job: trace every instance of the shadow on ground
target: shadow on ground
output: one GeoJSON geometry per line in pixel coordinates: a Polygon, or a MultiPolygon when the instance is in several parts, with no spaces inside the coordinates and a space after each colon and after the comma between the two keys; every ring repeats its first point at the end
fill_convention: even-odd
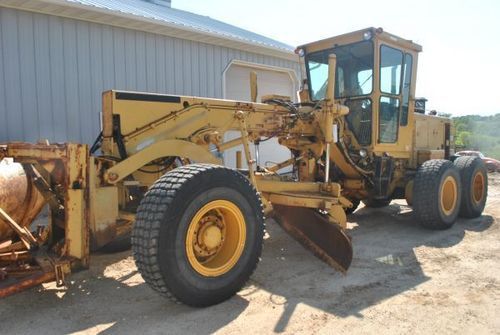
{"type": "Polygon", "coordinates": [[[38,287],[7,298],[0,302],[0,334],[63,334],[77,332],[107,334],[139,334],[143,333],[172,334],[207,334],[215,332],[235,319],[246,309],[249,303],[246,299],[236,296],[223,304],[206,309],[198,309],[174,303],[159,296],[145,284],[136,269],[128,251],[110,255],[102,254],[94,255],[91,269],[74,274],[70,278],[70,283],[67,288],[58,289],[51,283],[48,288],[38,287]],[[122,276],[108,277],[108,266],[115,266],[126,261],[122,269],[116,269],[112,271],[124,272],[122,276]]]}
{"type": "Polygon", "coordinates": [[[258,285],[271,293],[271,300],[273,295],[285,297],[284,310],[273,331],[280,332],[284,331],[294,311],[299,303],[306,304],[339,317],[355,316],[359,318],[363,317],[361,311],[384,300],[414,288],[430,279],[425,275],[415,254],[415,248],[422,246],[437,248],[448,248],[461,242],[467,231],[481,232],[490,228],[494,222],[494,218],[488,214],[476,219],[468,220],[460,219],[451,229],[444,231],[432,231],[424,229],[416,223],[408,206],[394,203],[383,209],[361,208],[348,218],[352,228],[348,233],[352,238],[354,253],[353,263],[346,276],[325,267],[317,260],[294,246],[295,242],[290,243],[290,238],[280,233],[276,224],[269,225],[270,237],[266,244],[265,256],[254,279],[258,285]],[[275,264],[281,260],[283,265],[275,264]]]}
{"type": "Polygon", "coordinates": [[[267,305],[281,305],[283,310],[274,328],[274,332],[284,332],[298,304],[306,304],[339,317],[355,316],[361,319],[363,310],[383,300],[410,290],[431,279],[425,275],[415,254],[415,248],[426,246],[437,248],[448,248],[462,241],[467,230],[478,232],[490,229],[495,219],[487,215],[471,220],[459,220],[451,229],[444,231],[431,231],[421,228],[413,219],[408,207],[394,203],[383,209],[362,208],[349,217],[354,249],[353,263],[347,274],[343,275],[322,263],[285,233],[271,220],[267,224],[268,234],[261,262],[246,289],[233,298],[219,305],[204,309],[196,309],[174,304],[160,297],[145,285],[137,272],[128,252],[93,256],[91,269],[71,276],[71,285],[66,289],[60,290],[53,287],[48,289],[37,288],[8,298],[0,302],[0,329],[2,334],[13,333],[67,333],[81,331],[104,334],[127,333],[213,333],[230,323],[241,315],[253,299],[268,299],[267,305]],[[108,275],[109,265],[113,266],[113,276],[108,275]]]}

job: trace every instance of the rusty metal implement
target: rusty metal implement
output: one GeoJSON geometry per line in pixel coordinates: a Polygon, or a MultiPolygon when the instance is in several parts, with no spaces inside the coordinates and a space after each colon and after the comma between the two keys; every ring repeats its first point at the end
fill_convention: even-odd
{"type": "Polygon", "coordinates": [[[279,205],[273,205],[274,210],[273,217],[283,228],[287,232],[304,246],[312,251],[317,257],[336,269],[344,273],[348,270],[352,262],[353,252],[351,240],[339,226],[331,223],[317,211],[312,209],[279,205]]]}

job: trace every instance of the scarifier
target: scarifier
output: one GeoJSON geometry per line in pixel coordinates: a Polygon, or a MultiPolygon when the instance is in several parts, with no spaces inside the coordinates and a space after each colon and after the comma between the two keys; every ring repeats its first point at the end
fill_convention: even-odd
{"type": "Polygon", "coordinates": [[[288,232],[328,264],[343,272],[347,271],[352,261],[352,243],[348,236],[346,213],[352,213],[362,200],[367,207],[386,207],[392,199],[405,199],[412,206],[416,219],[428,228],[443,229],[451,227],[459,215],[468,218],[481,216],[487,198],[487,174],[480,159],[462,156],[452,163],[449,159],[453,152],[453,130],[449,119],[428,115],[415,108],[415,85],[419,45],[376,28],[370,28],[297,47],[304,79],[295,104],[290,97],[267,95],[257,102],[257,77],[252,73],[250,80],[252,102],[247,102],[135,92],[109,91],[102,93],[102,132],[92,147],[74,143],[52,144],[44,141],[34,144],[15,142],[0,145],[0,239],[0,297],[52,279],[62,286],[70,272],[88,267],[91,251],[130,240],[136,264],[145,281],[163,296],[194,306],[205,306],[218,303],[234,295],[246,282],[256,267],[261,253],[264,231],[264,215],[272,216],[288,232]],[[290,150],[290,159],[272,166],[261,166],[256,163],[251,145],[273,137],[290,150]],[[241,147],[236,156],[237,168],[224,167],[222,158],[225,150],[241,147]],[[49,209],[48,223],[33,227],[32,222],[45,205],[49,209]],[[228,131],[239,132],[239,138],[224,141],[228,131]],[[292,173],[282,173],[284,168],[291,168],[292,173]]]}

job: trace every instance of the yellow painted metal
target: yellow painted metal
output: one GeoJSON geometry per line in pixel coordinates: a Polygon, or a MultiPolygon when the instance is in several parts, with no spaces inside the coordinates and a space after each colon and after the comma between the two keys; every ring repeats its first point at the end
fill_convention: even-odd
{"type": "Polygon", "coordinates": [[[291,182],[280,181],[279,179],[271,177],[258,176],[257,180],[257,184],[260,190],[265,193],[280,192],[320,192],[321,188],[321,184],[312,182],[304,182],[298,183],[290,181],[291,182]]]}
{"type": "Polygon", "coordinates": [[[221,152],[239,145],[242,144],[242,139],[241,137],[217,145],[218,150],[221,151],[221,152]]]}
{"type": "Polygon", "coordinates": [[[236,169],[241,169],[242,167],[242,153],[239,149],[237,152],[236,150],[236,169]]]}
{"type": "Polygon", "coordinates": [[[425,161],[433,159],[443,159],[445,158],[445,154],[444,150],[430,150],[425,149],[421,150],[416,150],[417,164],[420,165],[424,163],[425,161]]]}
{"type": "Polygon", "coordinates": [[[439,150],[443,149],[444,139],[445,136],[444,131],[444,126],[446,123],[450,123],[450,119],[431,115],[427,115],[417,113],[416,112],[414,116],[415,120],[415,131],[416,131],[414,139],[415,141],[415,150],[439,150]]]}
{"type": "MultiPolygon", "coordinates": [[[[98,175],[98,168],[95,168],[97,163],[95,157],[90,157],[89,180],[89,223],[91,238],[91,248],[96,249],[105,245],[114,239],[117,234],[117,227],[116,223],[119,218],[120,199],[119,201],[119,188],[116,186],[104,186],[100,185],[100,181],[98,175]]],[[[133,215],[132,222],[135,218],[135,215],[133,215]]]]}
{"type": "Polygon", "coordinates": [[[304,158],[301,156],[296,158],[294,157],[269,167],[266,167],[267,170],[272,172],[276,172],[283,168],[294,164],[304,158]]]}
{"type": "Polygon", "coordinates": [[[192,143],[187,141],[179,140],[164,140],[154,143],[153,143],[139,151],[135,154],[117,164],[108,170],[105,177],[108,182],[113,184],[122,180],[126,177],[144,166],[148,163],[156,159],[164,157],[183,157],[198,162],[209,163],[221,165],[221,161],[201,146],[192,143]]]}
{"type": "MultiPolygon", "coordinates": [[[[414,113],[417,59],[421,46],[378,29],[370,28],[301,46],[308,53],[364,40],[368,30],[374,47],[373,91],[368,97],[372,100],[372,145],[360,146],[344,119],[349,112],[343,99],[334,101],[336,56],[330,56],[327,92],[328,99],[299,107],[255,102],[257,94],[257,78],[253,74],[250,81],[252,102],[246,102],[133,92],[109,91],[103,93],[102,118],[102,156],[90,157],[86,146],[75,144],[14,144],[0,145],[0,158],[11,157],[25,164],[38,164],[44,178],[57,180],[44,193],[52,207],[51,224],[64,228],[65,236],[60,256],[68,256],[88,266],[89,240],[101,245],[130,228],[138,202],[145,191],[158,177],[179,164],[165,158],[178,157],[181,163],[199,162],[222,164],[219,158],[225,150],[242,144],[249,169],[248,178],[260,193],[267,213],[272,204],[326,210],[329,215],[330,222],[346,228],[345,209],[353,204],[347,199],[362,199],[368,197],[374,172],[367,163],[362,169],[352,156],[356,156],[360,149],[367,150],[369,157],[391,157],[394,162],[394,170],[389,188],[391,194],[397,187],[405,189],[406,196],[411,204],[412,181],[407,178],[408,169],[414,170],[425,160],[444,156],[444,126],[450,124],[448,119],[414,113]],[[384,44],[413,56],[407,125],[398,124],[398,140],[394,143],[379,143],[380,48],[384,44]],[[250,143],[266,137],[277,137],[280,144],[293,151],[295,157],[262,171],[256,171],[250,150],[250,143]],[[292,181],[275,173],[281,168],[293,164],[299,179],[292,181]],[[329,182],[330,163],[341,171],[339,183],[329,182]],[[223,140],[228,131],[239,131],[242,137],[227,142],[223,140]]],[[[192,268],[203,276],[221,276],[235,266],[241,254],[246,240],[246,223],[240,209],[230,201],[218,200],[209,203],[197,212],[188,229],[186,251],[192,268]]],[[[446,179],[440,193],[440,203],[445,213],[452,213],[458,202],[457,185],[455,179],[446,179]]],[[[473,190],[473,201],[481,201],[486,183],[482,176],[475,176],[473,190]]],[[[299,94],[302,102],[308,102],[307,88],[299,94]]]]}
{"type": "Polygon", "coordinates": [[[256,162],[252,158],[249,145],[249,136],[245,113],[241,111],[237,111],[236,116],[240,123],[240,128],[242,141],[246,160],[247,165],[249,172],[249,178],[252,184],[257,188],[257,184],[255,174],[254,163],[256,162]]]}
{"type": "MultiPolygon", "coordinates": [[[[340,116],[347,113],[347,108],[331,102],[322,110],[311,114],[316,118],[316,122],[307,122],[299,119],[294,121],[294,127],[290,128],[285,126],[292,121],[290,111],[282,106],[188,97],[174,97],[178,102],[161,103],[157,101],[120,99],[119,94],[135,94],[130,92],[118,92],[112,91],[104,94],[103,113],[112,115],[103,115],[103,153],[121,160],[117,145],[112,135],[112,121],[115,116],[119,116],[124,145],[130,157],[106,169],[106,182],[115,183],[134,172],[134,178],[142,185],[150,185],[146,175],[134,171],[161,154],[151,156],[152,147],[164,140],[182,140],[206,150],[212,144],[221,152],[246,141],[244,148],[251,142],[263,136],[277,136],[284,145],[290,145],[293,149],[304,152],[312,152],[316,157],[320,157],[324,151],[324,140],[332,140],[334,115],[340,116]],[[224,137],[224,131],[237,130],[246,136],[223,143],[219,139],[224,137]],[[314,137],[319,137],[321,141],[310,141],[314,137]],[[215,138],[211,135],[215,133],[220,134],[215,138]],[[286,142],[291,138],[293,142],[286,142]]],[[[314,157],[307,158],[307,177],[303,175],[300,180],[315,180],[316,161],[314,157]]],[[[189,157],[193,161],[211,162],[202,155],[198,152],[189,157]]],[[[246,161],[252,161],[249,150],[245,150],[246,161]]],[[[187,152],[176,145],[171,147],[187,152]]],[[[254,173],[249,173],[249,179],[253,178],[254,173]]],[[[161,145],[162,150],[166,150],[167,146],[161,145]]]]}
{"type": "Polygon", "coordinates": [[[345,188],[356,190],[361,190],[365,188],[365,184],[363,180],[359,179],[346,179],[342,181],[345,188]]]}
{"type": "MultiPolygon", "coordinates": [[[[89,234],[90,236],[88,197],[89,153],[86,145],[72,143],[56,144],[39,143],[35,144],[15,142],[6,145],[0,150],[3,157],[12,157],[18,162],[40,169],[37,173],[38,182],[32,181],[34,186],[48,189],[38,190],[44,197],[40,197],[42,207],[45,202],[53,202],[53,212],[50,218],[50,226],[56,225],[64,229],[64,244],[58,249],[59,257],[70,257],[74,262],[75,267],[88,266],[89,254],[89,234]],[[39,181],[45,178],[51,179],[59,186],[53,190],[45,179],[43,183],[39,181]]],[[[38,211],[29,217],[30,224],[38,211]]]]}
{"type": "MultiPolygon", "coordinates": [[[[421,46],[410,41],[388,33],[379,28],[368,28],[300,46],[297,49],[303,49],[308,53],[330,49],[335,45],[341,46],[367,40],[366,35],[373,45],[374,55],[373,82],[373,89],[369,97],[372,102],[372,134],[371,145],[362,147],[379,156],[387,154],[396,159],[408,162],[407,167],[415,168],[422,162],[417,160],[417,149],[441,149],[444,142],[444,128],[443,123],[451,123],[447,119],[414,113],[414,108],[417,66],[418,62],[418,53],[422,50],[421,46]],[[412,72],[408,108],[408,125],[398,125],[398,140],[394,143],[379,143],[379,102],[382,95],[380,91],[380,48],[383,44],[411,55],[413,60],[411,71],[412,72]],[[422,126],[419,121],[423,119],[430,123],[422,126]],[[421,144],[424,138],[430,141],[423,146],[421,144]],[[421,130],[417,136],[415,126],[421,130]]],[[[331,158],[348,178],[360,178],[359,172],[354,169],[352,164],[343,152],[336,146],[331,146],[331,158]]],[[[357,148],[361,148],[350,130],[341,120],[337,120],[340,125],[339,130],[341,139],[350,141],[357,148]]],[[[309,99],[301,93],[301,102],[309,99]]],[[[344,98],[339,100],[344,103],[344,98]]],[[[401,99],[401,94],[397,97],[401,99]]]]}
{"type": "Polygon", "coordinates": [[[267,200],[273,205],[279,205],[327,210],[329,213],[329,218],[332,223],[338,224],[343,227],[346,227],[346,218],[344,208],[352,206],[351,202],[341,195],[342,187],[337,183],[298,182],[288,182],[271,178],[264,176],[257,176],[257,182],[258,188],[262,195],[262,198],[267,200]]]}
{"type": "Polygon", "coordinates": [[[341,190],[341,186],[336,183],[330,183],[326,185],[322,183],[310,182],[304,182],[282,181],[278,179],[261,176],[257,176],[256,180],[259,191],[266,193],[298,192],[305,193],[315,193],[333,197],[337,198],[340,197],[341,190]]]}
{"type": "Polygon", "coordinates": [[[114,186],[109,186],[105,187],[99,187],[94,189],[90,194],[90,227],[93,238],[92,240],[94,248],[105,245],[114,239],[116,235],[116,224],[119,217],[119,211],[118,188],[114,186]]]}
{"type": "Polygon", "coordinates": [[[335,205],[330,207],[328,211],[329,217],[333,224],[334,223],[339,225],[344,229],[348,228],[347,227],[347,219],[345,211],[343,207],[339,205],[335,205]]]}
{"type": "MultiPolygon", "coordinates": [[[[156,101],[132,100],[127,100],[116,98],[121,94],[134,94],[134,92],[126,92],[108,91],[103,96],[103,137],[103,143],[102,147],[104,154],[119,157],[117,146],[113,138],[113,115],[120,117],[121,132],[129,157],[140,151],[149,143],[155,143],[165,139],[186,139],[194,141],[203,135],[218,131],[221,136],[228,130],[240,131],[240,125],[239,120],[235,118],[235,111],[252,112],[247,115],[248,132],[258,131],[262,136],[271,136],[279,124],[281,119],[289,114],[285,108],[266,104],[181,96],[178,102],[165,103],[156,101]]],[[[153,93],[147,96],[155,96],[153,93]]]]}
{"type": "Polygon", "coordinates": [[[440,205],[442,210],[446,215],[450,215],[455,209],[457,205],[458,197],[458,189],[456,179],[451,176],[446,177],[441,186],[440,193],[440,205]]]}
{"type": "Polygon", "coordinates": [[[330,48],[334,45],[343,45],[365,40],[364,35],[365,32],[369,31],[374,35],[372,36],[388,43],[395,43],[399,46],[412,51],[418,52],[422,51],[422,47],[415,43],[384,31],[380,28],[368,28],[344,34],[299,46],[298,48],[301,48],[307,51],[307,53],[323,50],[330,48]]]}
{"type": "Polygon", "coordinates": [[[87,145],[73,144],[69,143],[67,146],[67,152],[66,177],[69,182],[67,186],[65,200],[65,229],[66,255],[78,259],[81,266],[87,267],[89,263],[89,247],[90,228],[88,218],[88,204],[87,200],[88,194],[88,168],[89,154],[87,145]]]}
{"type": "Polygon", "coordinates": [[[192,219],[188,227],[185,243],[185,248],[188,260],[192,268],[202,276],[211,277],[218,277],[228,272],[236,265],[242,254],[246,243],[246,222],[241,210],[234,203],[227,200],[216,200],[208,203],[198,210],[192,219]]]}
{"type": "Polygon", "coordinates": [[[473,183],[472,186],[473,190],[472,195],[472,199],[474,203],[479,204],[483,199],[485,195],[486,197],[485,190],[485,181],[483,173],[479,171],[474,175],[473,179],[473,183]]]}
{"type": "Polygon", "coordinates": [[[30,163],[30,162],[34,163],[43,160],[50,160],[59,159],[66,156],[67,150],[66,144],[51,144],[49,147],[45,144],[36,144],[17,142],[0,145],[0,159],[7,157],[15,158],[16,162],[30,163]]]}
{"type": "Polygon", "coordinates": [[[314,194],[304,194],[289,192],[282,192],[280,193],[271,193],[268,198],[272,204],[276,204],[289,206],[296,207],[313,208],[322,209],[329,209],[332,204],[338,204],[338,199],[333,198],[325,196],[314,194]]]}
{"type": "Polygon", "coordinates": [[[345,157],[338,145],[332,145],[331,147],[330,145],[331,154],[330,152],[330,157],[346,176],[346,177],[355,179],[356,178],[361,178],[361,175],[345,157]]]}
{"type": "Polygon", "coordinates": [[[75,189],[68,189],[67,192],[68,198],[66,202],[66,214],[67,222],[65,230],[66,235],[67,255],[79,259],[85,259],[88,255],[86,241],[84,237],[88,233],[85,222],[85,206],[83,190],[75,189]]]}

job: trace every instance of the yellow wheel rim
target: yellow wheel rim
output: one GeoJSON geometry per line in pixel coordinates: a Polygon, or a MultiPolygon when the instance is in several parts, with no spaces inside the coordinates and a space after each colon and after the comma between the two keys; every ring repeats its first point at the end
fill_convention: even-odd
{"type": "Polygon", "coordinates": [[[485,183],[483,174],[479,171],[474,177],[472,188],[472,195],[473,201],[477,204],[481,202],[483,200],[485,183]]]}
{"type": "Polygon", "coordinates": [[[458,196],[458,189],[456,181],[452,176],[447,176],[444,181],[441,188],[441,195],[440,199],[441,207],[445,215],[450,215],[454,210],[457,204],[458,196]]]}
{"type": "Polygon", "coordinates": [[[245,245],[246,237],[246,225],[244,217],[240,209],[232,202],[225,200],[216,200],[208,203],[201,208],[194,216],[189,225],[185,243],[187,256],[189,263],[195,271],[204,276],[211,277],[221,276],[229,271],[234,267],[241,256],[245,245]]]}

